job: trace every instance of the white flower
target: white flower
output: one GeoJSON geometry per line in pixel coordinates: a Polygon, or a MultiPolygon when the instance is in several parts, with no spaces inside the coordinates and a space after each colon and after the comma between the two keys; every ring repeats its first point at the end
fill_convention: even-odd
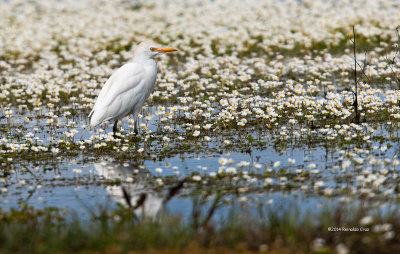
{"type": "Polygon", "coordinates": [[[395,234],[395,232],[393,231],[388,231],[383,234],[383,238],[386,240],[390,240],[394,238],[395,234]]]}
{"type": "Polygon", "coordinates": [[[351,161],[350,160],[347,160],[343,161],[342,165],[344,169],[348,168],[351,164],[351,161]]]}
{"type": "Polygon", "coordinates": [[[323,181],[319,181],[315,182],[314,186],[315,188],[319,188],[323,187],[324,183],[323,181]]]}
{"type": "Polygon", "coordinates": [[[157,185],[162,186],[163,184],[163,180],[160,178],[159,178],[155,179],[155,180],[157,184],[157,185]]]}
{"type": "Polygon", "coordinates": [[[311,163],[306,166],[311,169],[312,169],[316,168],[316,164],[315,163],[311,163]]]}
{"type": "Polygon", "coordinates": [[[55,154],[59,153],[59,149],[58,148],[54,148],[54,146],[51,150],[52,153],[55,154]]]}
{"type": "Polygon", "coordinates": [[[12,110],[8,110],[6,111],[5,112],[6,118],[10,118],[12,115],[13,111],[12,110]]]}
{"type": "Polygon", "coordinates": [[[261,168],[262,166],[262,164],[258,163],[254,163],[254,165],[253,165],[256,170],[261,168]]]}
{"type": "Polygon", "coordinates": [[[325,246],[325,241],[326,243],[325,239],[321,238],[317,238],[313,240],[312,245],[313,250],[317,251],[320,250],[325,246]]]}
{"type": "Polygon", "coordinates": [[[197,175],[194,175],[192,178],[193,180],[198,182],[199,181],[201,180],[201,176],[197,175]]]}
{"type": "Polygon", "coordinates": [[[360,224],[363,226],[370,225],[373,221],[373,217],[371,216],[367,216],[363,217],[360,221],[360,224]]]}
{"type": "Polygon", "coordinates": [[[209,175],[211,177],[215,177],[216,176],[216,172],[210,172],[209,175]]]}
{"type": "Polygon", "coordinates": [[[227,168],[226,168],[225,172],[231,174],[236,174],[236,169],[233,167],[229,167],[227,168]]]}
{"type": "Polygon", "coordinates": [[[336,253],[339,254],[347,254],[349,253],[349,249],[342,243],[341,243],[337,245],[336,248],[336,253]]]}
{"type": "Polygon", "coordinates": [[[243,196],[239,198],[239,201],[243,203],[243,202],[247,202],[248,198],[247,200],[247,197],[243,196]]]}
{"type": "Polygon", "coordinates": [[[223,165],[227,164],[228,160],[225,158],[220,158],[219,161],[220,164],[223,165]]]}
{"type": "Polygon", "coordinates": [[[212,126],[212,124],[205,124],[207,125],[203,126],[204,129],[209,130],[212,126]]]}
{"type": "Polygon", "coordinates": [[[73,169],[73,173],[80,174],[82,173],[82,170],[80,169],[73,169]]]}

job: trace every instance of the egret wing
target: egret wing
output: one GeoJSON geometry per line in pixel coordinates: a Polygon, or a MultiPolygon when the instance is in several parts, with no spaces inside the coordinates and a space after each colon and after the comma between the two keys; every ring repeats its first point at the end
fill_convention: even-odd
{"type": "Polygon", "coordinates": [[[138,90],[134,88],[140,87],[144,79],[145,70],[141,65],[132,62],[124,65],[115,72],[108,80],[100,92],[92,111],[90,115],[91,117],[91,125],[95,126],[104,121],[120,117],[125,111],[127,112],[131,111],[129,107],[131,103],[128,102],[130,96],[127,96],[126,93],[133,90],[138,90]]]}

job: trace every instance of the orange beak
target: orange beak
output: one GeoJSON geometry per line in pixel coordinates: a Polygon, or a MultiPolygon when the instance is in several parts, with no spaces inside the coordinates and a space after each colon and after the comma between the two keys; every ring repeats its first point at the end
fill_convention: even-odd
{"type": "Polygon", "coordinates": [[[166,53],[170,52],[177,51],[177,49],[171,48],[154,48],[151,50],[159,53],[166,53]]]}

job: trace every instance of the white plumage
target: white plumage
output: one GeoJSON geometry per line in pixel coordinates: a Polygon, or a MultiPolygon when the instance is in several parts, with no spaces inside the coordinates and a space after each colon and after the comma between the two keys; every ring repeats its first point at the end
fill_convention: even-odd
{"type": "MultiPolygon", "coordinates": [[[[136,48],[132,62],[127,63],[117,70],[108,80],[100,92],[93,108],[88,117],[91,117],[90,124],[93,128],[105,121],[115,121],[113,130],[115,135],[117,123],[118,120],[130,114],[136,117],[145,101],[153,90],[155,84],[157,73],[157,66],[153,58],[162,53],[176,51],[176,49],[170,48],[161,48],[153,46],[151,43],[143,42],[136,48]]],[[[135,132],[137,127],[135,120],[135,132]]]]}

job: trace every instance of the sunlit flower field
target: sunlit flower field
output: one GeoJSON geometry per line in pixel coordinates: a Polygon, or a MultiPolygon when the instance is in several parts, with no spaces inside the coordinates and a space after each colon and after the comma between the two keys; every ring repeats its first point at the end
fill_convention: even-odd
{"type": "MultiPolygon", "coordinates": [[[[0,1],[0,218],[5,221],[26,213],[39,215],[51,209],[60,209],[60,218],[72,214],[91,220],[91,214],[107,213],[114,223],[135,220],[136,226],[149,217],[153,224],[160,217],[180,217],[201,234],[213,227],[218,228],[233,216],[246,221],[246,214],[266,227],[255,237],[230,237],[246,244],[244,249],[259,251],[323,251],[327,253],[382,252],[394,253],[400,240],[399,204],[400,192],[399,128],[400,124],[400,54],[399,46],[400,2],[387,0],[285,1],[194,1],[174,0],[166,1],[96,1],[92,0],[32,1],[0,1]],[[113,137],[111,122],[90,129],[88,116],[101,88],[113,72],[132,58],[134,47],[142,41],[149,41],[179,49],[176,53],[159,57],[157,84],[138,117],[127,117],[122,120],[119,132],[113,137]],[[134,123],[137,119],[140,133],[134,133],[134,123]],[[342,228],[353,229],[349,238],[342,228]]],[[[230,246],[227,239],[210,242],[203,239],[198,245],[207,247],[230,246]]],[[[180,242],[175,245],[156,245],[163,248],[187,246],[180,242]]],[[[122,250],[150,247],[139,244],[122,250]]],[[[10,229],[0,226],[0,234],[10,229]]]]}

